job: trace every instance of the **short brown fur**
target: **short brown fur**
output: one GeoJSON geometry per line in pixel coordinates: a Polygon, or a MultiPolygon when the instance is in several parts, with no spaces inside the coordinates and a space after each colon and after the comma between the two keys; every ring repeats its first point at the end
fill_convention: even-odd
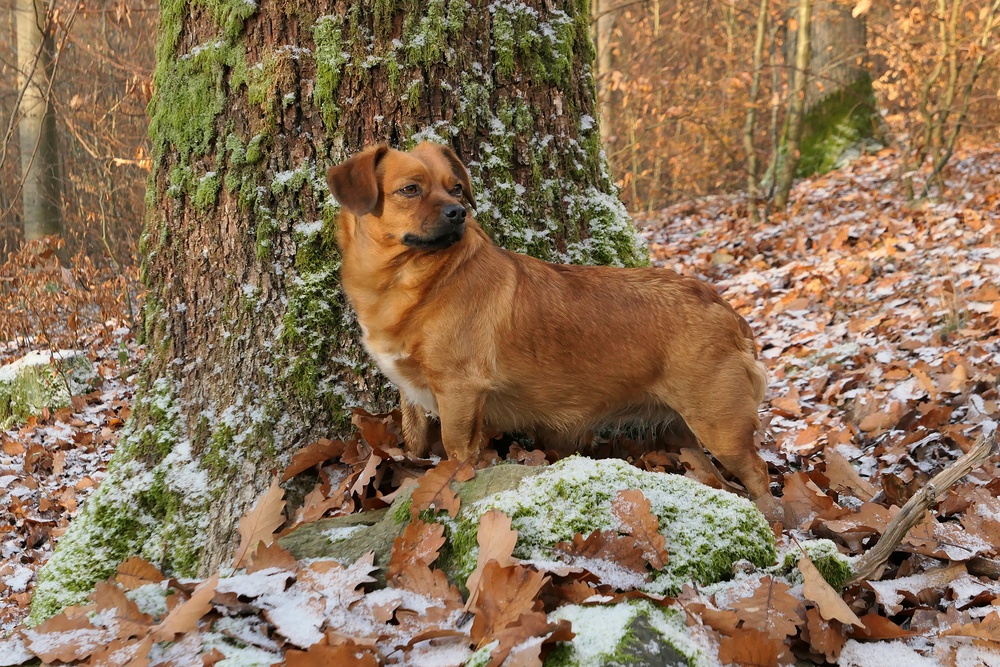
{"type": "Polygon", "coordinates": [[[416,455],[426,455],[431,414],[440,418],[442,441],[449,457],[465,459],[481,450],[484,432],[527,431],[573,447],[591,428],[638,419],[662,425],[679,416],[701,443],[746,486],[754,500],[770,499],[768,472],[753,443],[766,381],[749,325],[708,285],[668,270],[556,265],[496,247],[473,219],[454,225],[463,194],[472,203],[468,172],[451,149],[425,142],[407,153],[378,146],[328,170],[330,189],[343,206],[337,235],[342,252],[341,282],[359,318],[366,347],[385,374],[400,388],[406,445],[416,455]]]}

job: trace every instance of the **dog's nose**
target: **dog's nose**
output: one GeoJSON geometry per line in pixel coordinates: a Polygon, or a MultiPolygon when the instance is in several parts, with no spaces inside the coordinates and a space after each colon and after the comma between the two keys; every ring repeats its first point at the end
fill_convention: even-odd
{"type": "Polygon", "coordinates": [[[458,225],[464,222],[467,214],[465,208],[460,205],[447,205],[442,211],[443,218],[453,224],[458,225]]]}

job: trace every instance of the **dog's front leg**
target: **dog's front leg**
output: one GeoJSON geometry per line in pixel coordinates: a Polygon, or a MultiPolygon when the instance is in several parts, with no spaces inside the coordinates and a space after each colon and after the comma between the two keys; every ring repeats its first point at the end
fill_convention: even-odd
{"type": "Polygon", "coordinates": [[[482,448],[483,425],[482,420],[487,393],[468,387],[462,387],[437,396],[441,425],[443,445],[449,458],[463,461],[479,453],[482,448]]]}
{"type": "Polygon", "coordinates": [[[425,458],[431,449],[430,432],[430,419],[426,411],[422,406],[416,405],[407,400],[405,396],[401,396],[402,427],[405,447],[408,453],[418,458],[425,458]]]}

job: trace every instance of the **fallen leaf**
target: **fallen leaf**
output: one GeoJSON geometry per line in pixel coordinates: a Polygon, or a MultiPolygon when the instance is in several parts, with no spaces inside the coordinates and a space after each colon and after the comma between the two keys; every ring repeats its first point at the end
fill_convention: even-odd
{"type": "Polygon", "coordinates": [[[379,662],[378,658],[371,648],[346,643],[335,646],[313,645],[306,651],[291,650],[286,652],[284,664],[287,667],[379,667],[379,662]]]}
{"type": "Polygon", "coordinates": [[[294,454],[290,463],[282,475],[281,481],[284,482],[304,471],[331,459],[341,456],[344,452],[346,445],[345,441],[322,438],[301,448],[294,454]]]}
{"type": "Polygon", "coordinates": [[[570,564],[580,558],[608,560],[631,571],[648,576],[647,563],[642,551],[637,545],[635,539],[629,536],[623,537],[612,531],[593,531],[585,540],[580,533],[575,534],[571,542],[559,542],[552,547],[555,552],[564,554],[570,558],[570,564]]]}
{"type": "Polygon", "coordinates": [[[804,578],[803,596],[817,605],[822,616],[827,621],[836,620],[846,625],[863,626],[860,620],[848,606],[841,597],[822,576],[808,555],[803,554],[798,563],[798,567],[804,578]]]}
{"type": "Polygon", "coordinates": [[[436,559],[439,551],[446,541],[444,534],[444,525],[437,523],[427,523],[415,518],[394,541],[389,564],[387,578],[392,580],[411,564],[431,565],[436,559]]]}
{"type": "Polygon", "coordinates": [[[498,510],[490,510],[481,517],[477,534],[477,541],[479,548],[477,566],[467,579],[466,588],[469,592],[469,598],[466,606],[466,610],[474,609],[477,603],[481,587],[481,580],[483,571],[491,561],[496,563],[501,567],[505,567],[511,564],[511,557],[517,540],[518,532],[511,528],[511,518],[498,510]]]}
{"type": "Polygon", "coordinates": [[[258,500],[251,511],[240,519],[238,530],[242,540],[233,559],[233,567],[237,569],[243,566],[249,550],[261,541],[270,544],[274,532],[284,521],[283,511],[285,506],[284,493],[276,475],[269,488],[258,500]]]}
{"type": "Polygon", "coordinates": [[[980,620],[947,629],[941,632],[941,636],[957,636],[970,637],[988,640],[994,642],[1000,642],[1000,611],[993,611],[980,620]]]}
{"type": "Polygon", "coordinates": [[[770,638],[779,639],[796,634],[798,626],[802,624],[803,619],[800,613],[801,602],[788,593],[790,587],[768,575],[759,579],[759,585],[751,596],[736,600],[733,604],[734,610],[747,627],[765,632],[770,638]]]}
{"type": "Polygon", "coordinates": [[[475,475],[475,471],[469,461],[446,460],[424,474],[420,479],[412,494],[411,514],[414,518],[423,510],[433,507],[436,511],[447,511],[451,517],[456,516],[460,505],[459,500],[451,488],[451,483],[467,481],[475,475]]]}
{"type": "Polygon", "coordinates": [[[126,590],[132,590],[151,583],[161,583],[166,578],[156,567],[139,557],[133,556],[118,565],[115,580],[126,590]]]}
{"type": "Polygon", "coordinates": [[[534,610],[536,604],[539,591],[549,579],[536,570],[516,565],[505,567],[494,560],[490,560],[482,571],[482,593],[476,609],[476,615],[470,633],[471,638],[477,646],[481,646],[500,631],[519,620],[523,614],[534,610]]]}
{"type": "Polygon", "coordinates": [[[618,492],[612,502],[611,511],[620,524],[619,531],[634,537],[637,546],[643,551],[643,556],[655,570],[662,570],[666,565],[668,558],[665,535],[660,534],[658,520],[651,510],[651,503],[639,490],[626,489],[618,492]]]}
{"type": "Polygon", "coordinates": [[[734,664],[743,667],[777,667],[790,662],[790,655],[787,648],[782,640],[770,637],[765,633],[749,628],[740,628],[735,631],[732,636],[724,636],[721,640],[719,646],[719,660],[724,664],[734,664]]]}
{"type": "Polygon", "coordinates": [[[176,635],[186,633],[196,628],[198,621],[212,609],[212,597],[214,596],[219,577],[218,572],[210,578],[200,583],[191,594],[190,598],[173,608],[159,624],[153,628],[152,637],[157,641],[173,641],[176,635]]]}
{"type": "Polygon", "coordinates": [[[847,641],[847,637],[842,624],[835,620],[824,620],[818,608],[809,608],[806,613],[806,624],[810,647],[816,652],[824,655],[828,662],[835,664],[847,641]]]}
{"type": "Polygon", "coordinates": [[[254,552],[246,569],[247,574],[252,574],[259,571],[271,568],[279,568],[283,570],[293,571],[297,565],[297,561],[294,556],[275,541],[268,545],[261,541],[254,552]]]}

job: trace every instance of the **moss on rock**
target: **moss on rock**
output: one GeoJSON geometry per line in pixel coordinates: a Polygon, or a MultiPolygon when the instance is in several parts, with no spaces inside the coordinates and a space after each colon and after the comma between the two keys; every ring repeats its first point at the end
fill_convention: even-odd
{"type": "Polygon", "coordinates": [[[544,661],[545,667],[690,667],[717,664],[692,641],[688,633],[683,614],[677,610],[656,606],[645,599],[606,606],[592,606],[570,605],[559,608],[549,614],[549,621],[569,620],[576,635],[572,641],[560,643],[544,661]]]}
{"type": "Polygon", "coordinates": [[[5,429],[30,417],[41,413],[45,408],[58,409],[69,405],[71,396],[88,391],[97,375],[95,369],[86,356],[79,352],[63,350],[55,353],[44,351],[32,352],[17,360],[0,368],[0,429],[5,429]]]}
{"type": "Polygon", "coordinates": [[[772,566],[776,559],[775,540],[766,520],[751,502],[730,493],[710,488],[690,479],[675,475],[645,472],[619,460],[595,460],[572,456],[524,480],[514,489],[496,494],[471,505],[465,505],[454,522],[447,521],[449,542],[443,565],[453,580],[463,582],[475,568],[478,552],[476,537],[480,516],[492,509],[498,509],[511,517],[513,527],[519,534],[514,553],[518,558],[549,560],[554,543],[571,540],[576,533],[587,535],[596,530],[618,528],[611,511],[611,504],[617,492],[624,489],[640,489],[649,500],[667,542],[669,561],[662,571],[653,573],[652,581],[642,589],[656,594],[676,594],[685,583],[711,584],[731,577],[733,562],[747,560],[762,568],[772,566]]]}
{"type": "Polygon", "coordinates": [[[802,576],[797,566],[804,550],[825,580],[836,590],[842,590],[854,575],[850,560],[839,551],[835,543],[827,539],[817,539],[801,541],[782,553],[779,558],[779,563],[776,569],[778,574],[784,576],[793,584],[803,582],[802,576]]]}

